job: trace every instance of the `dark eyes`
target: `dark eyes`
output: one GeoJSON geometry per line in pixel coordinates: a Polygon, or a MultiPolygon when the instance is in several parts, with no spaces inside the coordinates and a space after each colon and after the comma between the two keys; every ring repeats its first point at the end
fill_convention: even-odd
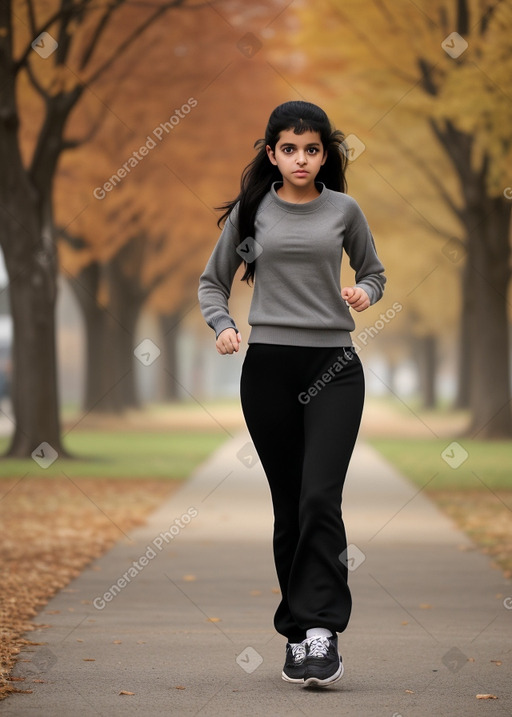
{"type": "MultiPolygon", "coordinates": [[[[286,154],[292,154],[295,150],[295,148],[291,146],[287,146],[282,148],[282,152],[286,154]]],[[[320,150],[316,147],[308,147],[306,151],[308,154],[313,155],[317,154],[320,150]]]]}

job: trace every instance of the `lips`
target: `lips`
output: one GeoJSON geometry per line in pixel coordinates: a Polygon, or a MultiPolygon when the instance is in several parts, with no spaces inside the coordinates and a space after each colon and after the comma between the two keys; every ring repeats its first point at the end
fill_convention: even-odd
{"type": "Polygon", "coordinates": [[[308,173],[308,171],[304,170],[297,170],[293,172],[294,174],[303,175],[307,175],[308,173]]]}

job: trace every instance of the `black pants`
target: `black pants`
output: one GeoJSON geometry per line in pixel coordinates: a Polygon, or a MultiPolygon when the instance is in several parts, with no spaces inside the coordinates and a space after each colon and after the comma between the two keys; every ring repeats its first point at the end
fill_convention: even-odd
{"type": "Polygon", "coordinates": [[[291,642],[301,642],[308,628],[323,627],[341,633],[347,626],[351,610],[351,597],[347,582],[347,567],[339,558],[347,544],[341,512],[341,496],[346,473],[359,428],[364,398],[364,376],[359,358],[351,348],[319,348],[250,344],[244,361],[241,379],[241,402],[247,426],[269,482],[274,510],[274,557],[282,598],[274,618],[275,629],[291,642]]]}

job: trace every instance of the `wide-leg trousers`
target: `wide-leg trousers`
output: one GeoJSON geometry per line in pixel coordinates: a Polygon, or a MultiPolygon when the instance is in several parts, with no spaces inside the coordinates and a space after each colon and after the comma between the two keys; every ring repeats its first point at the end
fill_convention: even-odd
{"type": "Polygon", "coordinates": [[[324,627],[334,632],[342,632],[348,624],[352,602],[347,580],[346,535],[341,510],[343,485],[359,428],[364,400],[364,377],[360,359],[352,348],[301,347],[264,344],[250,344],[244,361],[241,378],[241,402],[247,426],[269,483],[274,513],[273,551],[282,598],[274,617],[275,629],[293,643],[305,639],[307,628],[324,627]]]}

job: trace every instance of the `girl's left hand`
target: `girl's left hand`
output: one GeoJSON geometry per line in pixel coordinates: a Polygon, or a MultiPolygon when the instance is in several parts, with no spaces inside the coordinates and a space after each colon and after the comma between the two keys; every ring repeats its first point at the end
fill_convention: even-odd
{"type": "Polygon", "coordinates": [[[370,306],[370,300],[368,295],[364,289],[356,287],[344,287],[341,291],[341,296],[349,305],[352,308],[356,311],[360,312],[366,309],[370,306]]]}

